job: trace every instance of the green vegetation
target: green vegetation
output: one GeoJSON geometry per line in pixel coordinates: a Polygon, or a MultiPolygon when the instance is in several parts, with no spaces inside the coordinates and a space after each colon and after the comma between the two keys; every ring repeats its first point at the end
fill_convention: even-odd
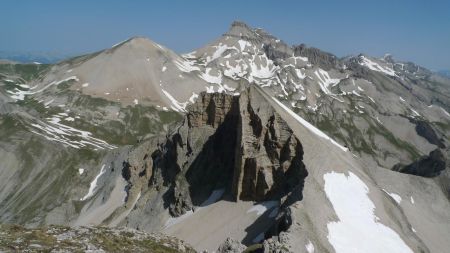
{"type": "Polygon", "coordinates": [[[88,247],[95,251],[118,252],[141,252],[164,253],[174,253],[181,252],[192,253],[196,251],[184,243],[184,248],[177,249],[183,243],[176,239],[161,235],[152,235],[137,231],[122,229],[114,229],[102,227],[93,227],[71,228],[60,226],[54,226],[32,229],[28,229],[18,225],[0,225],[0,251],[31,252],[84,252],[88,247]]]}
{"type": "Polygon", "coordinates": [[[401,150],[402,150],[406,151],[409,155],[411,160],[415,160],[421,156],[419,152],[414,146],[407,142],[399,139],[394,136],[391,132],[382,125],[373,126],[369,121],[370,126],[367,132],[367,134],[372,137],[371,138],[373,141],[373,136],[376,134],[383,136],[384,138],[394,146],[401,150]]]}
{"type": "Polygon", "coordinates": [[[244,253],[252,253],[261,251],[263,249],[263,245],[261,244],[256,244],[252,245],[246,248],[243,252],[244,253]]]}
{"type": "Polygon", "coordinates": [[[0,64],[0,73],[8,75],[17,75],[19,76],[26,81],[29,81],[35,79],[49,69],[51,65],[47,64],[0,64]]]}

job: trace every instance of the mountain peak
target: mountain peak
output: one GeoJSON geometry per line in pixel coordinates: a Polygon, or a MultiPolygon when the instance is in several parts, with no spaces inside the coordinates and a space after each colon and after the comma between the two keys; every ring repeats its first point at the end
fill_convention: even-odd
{"type": "Polygon", "coordinates": [[[245,23],[241,21],[233,21],[230,28],[226,34],[226,35],[244,37],[253,37],[256,35],[254,30],[249,26],[245,23]]]}
{"type": "Polygon", "coordinates": [[[118,43],[112,46],[113,49],[124,48],[135,50],[152,50],[156,49],[161,50],[165,50],[167,49],[152,40],[146,37],[142,36],[133,36],[133,37],[118,43]]]}

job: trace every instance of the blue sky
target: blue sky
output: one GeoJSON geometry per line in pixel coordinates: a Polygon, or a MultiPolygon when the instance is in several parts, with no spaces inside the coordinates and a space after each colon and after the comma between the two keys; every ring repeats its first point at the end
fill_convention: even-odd
{"type": "Polygon", "coordinates": [[[287,0],[279,1],[229,0],[225,1],[211,0],[123,1],[114,0],[96,1],[81,0],[73,1],[42,0],[38,1],[26,0],[3,0],[0,12],[0,51],[31,52],[53,52],[72,55],[94,51],[105,48],[132,36],[145,36],[178,52],[187,52],[202,46],[226,32],[233,20],[241,20],[254,27],[260,27],[290,44],[305,43],[341,56],[363,52],[378,57],[388,52],[398,59],[410,60],[432,69],[450,69],[450,1],[412,0],[387,0],[368,1],[360,0],[324,1],[293,1],[287,0]]]}

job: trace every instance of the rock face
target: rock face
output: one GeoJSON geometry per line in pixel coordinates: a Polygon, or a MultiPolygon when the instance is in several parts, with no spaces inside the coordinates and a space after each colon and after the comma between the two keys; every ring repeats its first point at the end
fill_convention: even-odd
{"type": "Polygon", "coordinates": [[[307,57],[311,63],[316,64],[328,70],[329,69],[336,67],[338,63],[336,56],[333,55],[329,53],[322,51],[319,49],[311,47],[307,47],[304,43],[300,45],[294,47],[294,55],[296,56],[300,56],[307,57]]]}
{"type": "MultiPolygon", "coordinates": [[[[220,93],[202,93],[196,103],[190,107],[183,121],[158,147],[155,151],[147,152],[143,160],[133,159],[124,163],[125,178],[134,185],[138,178],[148,179],[147,184],[156,189],[163,187],[169,188],[164,198],[172,216],[178,216],[202,204],[215,189],[225,189],[228,197],[234,200],[250,200],[257,201],[285,199],[301,199],[301,192],[307,172],[302,162],[303,150],[301,143],[293,134],[290,128],[253,87],[237,96],[220,93]]],[[[141,181],[138,185],[146,185],[141,181]]]]}
{"type": "Polygon", "coordinates": [[[393,169],[394,171],[426,177],[433,177],[438,175],[441,171],[445,170],[446,164],[446,160],[443,154],[440,149],[436,149],[430,152],[428,156],[424,156],[418,160],[408,165],[404,165],[400,164],[395,165],[393,169]]]}

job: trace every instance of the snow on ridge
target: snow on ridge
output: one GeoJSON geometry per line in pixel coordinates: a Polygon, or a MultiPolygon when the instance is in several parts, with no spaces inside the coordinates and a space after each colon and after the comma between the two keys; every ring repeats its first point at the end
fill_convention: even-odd
{"type": "Polygon", "coordinates": [[[440,108],[444,113],[446,115],[449,117],[450,117],[450,113],[445,110],[444,108],[440,107],[440,108]]]}
{"type": "Polygon", "coordinates": [[[189,97],[189,101],[192,103],[195,103],[195,101],[199,96],[199,95],[193,92],[192,93],[192,94],[190,98],[189,97]]]}
{"type": "Polygon", "coordinates": [[[176,100],[170,93],[163,89],[161,89],[162,91],[169,100],[171,101],[172,105],[172,109],[178,112],[183,112],[187,111],[185,109],[187,105],[187,102],[181,103],[176,100]]]}
{"type": "Polygon", "coordinates": [[[364,56],[360,56],[360,61],[361,59],[360,65],[364,66],[370,69],[375,71],[384,73],[390,76],[396,76],[395,72],[392,68],[384,67],[377,63],[364,56]]]}
{"type": "MultiPolygon", "coordinates": [[[[37,123],[32,123],[30,131],[47,139],[47,140],[59,142],[65,145],[78,149],[83,147],[92,146],[99,149],[113,149],[117,147],[102,140],[92,137],[90,132],[77,129],[71,127],[60,123],[61,117],[66,115],[55,115],[51,118],[47,118],[48,123],[41,121],[37,121],[37,123]]],[[[64,119],[67,121],[71,121],[70,116],[64,119]]]]}
{"type": "Polygon", "coordinates": [[[402,200],[401,196],[400,196],[397,194],[393,193],[389,193],[387,190],[383,189],[383,191],[387,194],[399,204],[400,204],[402,200]]]}
{"type": "Polygon", "coordinates": [[[374,213],[376,206],[368,196],[369,190],[368,186],[356,175],[349,171],[348,176],[343,173],[338,173],[333,171],[323,175],[325,183],[324,188],[327,197],[331,203],[339,221],[332,221],[327,224],[328,232],[327,238],[337,253],[358,252],[374,253],[383,252],[408,253],[413,252],[397,233],[386,225],[379,223],[379,219],[374,213]]]}
{"type": "MultiPolygon", "coordinates": [[[[15,99],[16,100],[24,100],[26,95],[33,95],[41,92],[53,85],[58,85],[64,82],[68,81],[73,80],[78,82],[80,80],[75,76],[71,76],[59,81],[54,81],[46,85],[40,89],[39,90],[35,90],[37,87],[37,85],[32,87],[27,90],[21,90],[16,88],[13,90],[8,90],[7,93],[9,93],[11,98],[15,99]]],[[[26,87],[21,87],[24,88],[26,87]]]]}
{"type": "Polygon", "coordinates": [[[126,39],[126,40],[121,41],[113,45],[111,48],[114,48],[128,41],[130,39],[126,39]]]}
{"type": "Polygon", "coordinates": [[[173,61],[178,69],[184,72],[188,73],[194,71],[200,71],[200,70],[194,63],[183,58],[179,57],[179,59],[176,59],[173,61]]]}
{"type": "Polygon", "coordinates": [[[415,114],[415,115],[420,117],[421,116],[417,111],[412,108],[409,109],[415,114]]]}
{"type": "Polygon", "coordinates": [[[250,73],[252,78],[251,78],[253,81],[253,78],[266,79],[273,77],[277,70],[272,60],[268,59],[266,55],[264,53],[263,56],[259,56],[259,60],[262,61],[259,65],[259,66],[255,63],[256,55],[255,55],[253,60],[250,63],[250,73]]]}
{"type": "Polygon", "coordinates": [[[83,201],[87,199],[88,199],[93,196],[97,187],[97,182],[100,177],[106,172],[105,165],[106,164],[103,164],[101,169],[99,173],[90,184],[89,190],[87,194],[79,200],[83,201]]]}
{"type": "Polygon", "coordinates": [[[207,56],[206,59],[206,65],[211,62],[221,57],[224,52],[229,49],[232,49],[237,50],[237,48],[233,46],[234,47],[231,47],[227,45],[221,43],[220,42],[218,46],[213,46],[216,50],[213,54],[212,56],[207,56]]]}
{"type": "Polygon", "coordinates": [[[245,40],[240,39],[238,42],[240,47],[240,50],[243,51],[245,51],[243,50],[247,47],[246,46],[250,47],[252,44],[249,42],[245,40]]]}
{"type": "Polygon", "coordinates": [[[329,73],[324,70],[319,68],[319,69],[314,72],[317,77],[319,80],[319,82],[318,82],[321,89],[324,93],[329,95],[333,93],[327,88],[331,85],[332,87],[340,82],[340,79],[334,79],[330,78],[329,73]]]}
{"type": "Polygon", "coordinates": [[[200,74],[199,77],[209,83],[211,83],[221,85],[222,81],[222,73],[221,75],[220,71],[218,76],[214,76],[210,74],[210,73],[212,69],[210,68],[206,68],[205,72],[200,74]]]}
{"type": "Polygon", "coordinates": [[[295,119],[312,132],[318,136],[325,139],[326,140],[328,140],[333,144],[338,147],[346,153],[349,149],[345,147],[338,143],[323,132],[301,117],[297,114],[295,113],[282,103],[276,99],[277,98],[272,97],[273,100],[287,112],[295,119]]]}

